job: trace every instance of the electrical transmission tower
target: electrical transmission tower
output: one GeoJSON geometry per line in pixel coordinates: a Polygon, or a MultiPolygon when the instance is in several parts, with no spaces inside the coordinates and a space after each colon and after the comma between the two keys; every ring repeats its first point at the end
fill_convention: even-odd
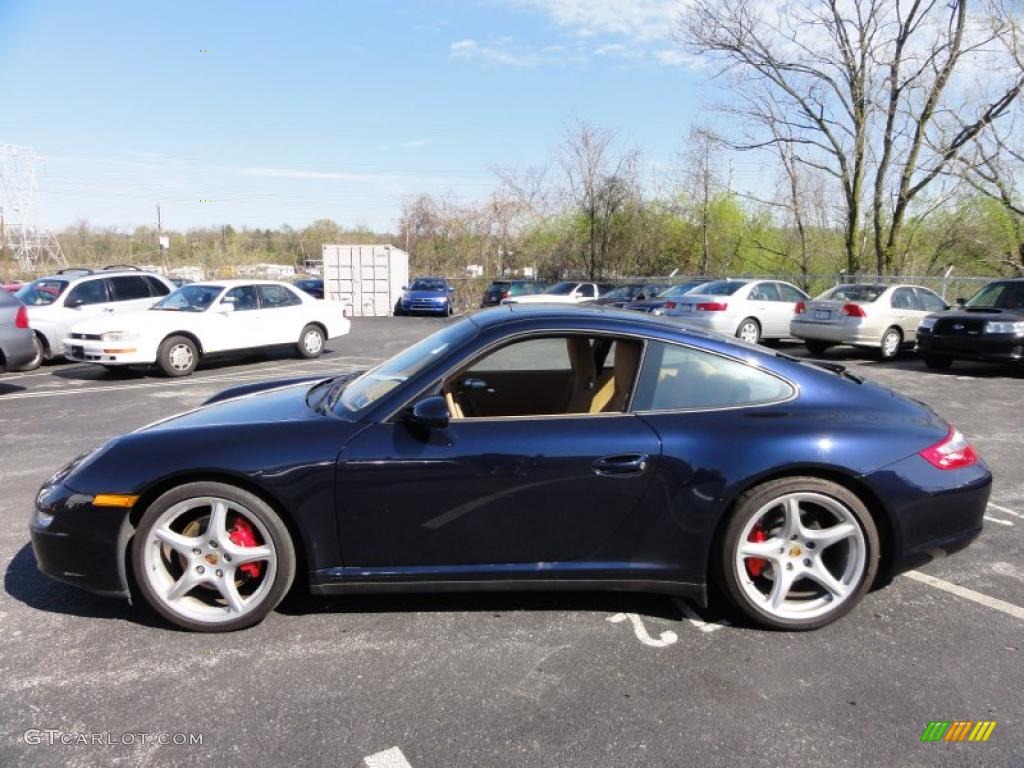
{"type": "Polygon", "coordinates": [[[0,144],[0,248],[8,248],[21,269],[35,272],[52,265],[66,267],[67,263],[56,237],[49,231],[40,229],[36,222],[37,166],[41,158],[32,148],[0,144]]]}

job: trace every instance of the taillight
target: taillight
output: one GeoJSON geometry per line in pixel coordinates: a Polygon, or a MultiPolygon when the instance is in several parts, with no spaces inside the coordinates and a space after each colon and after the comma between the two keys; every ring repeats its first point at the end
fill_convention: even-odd
{"type": "Polygon", "coordinates": [[[17,311],[15,318],[15,327],[21,329],[29,329],[29,319],[27,309],[25,306],[20,306],[17,311]]]}
{"type": "Polygon", "coordinates": [[[508,291],[504,291],[501,295],[501,297],[502,299],[507,298],[510,296],[510,292],[508,291]]]}
{"type": "Polygon", "coordinates": [[[677,307],[677,306],[676,302],[672,301],[666,301],[664,305],[665,309],[673,309],[677,307]]]}
{"type": "Polygon", "coordinates": [[[698,303],[695,308],[699,311],[709,311],[713,312],[722,311],[726,311],[728,306],[727,303],[715,302],[708,302],[706,303],[698,303]]]}
{"type": "Polygon", "coordinates": [[[937,468],[943,470],[952,470],[970,466],[977,462],[978,457],[975,451],[963,434],[951,427],[949,432],[943,440],[936,444],[919,452],[924,459],[937,468]]]}
{"type": "Polygon", "coordinates": [[[806,311],[806,305],[804,301],[800,301],[795,304],[794,310],[795,314],[804,314],[806,311]]]}
{"type": "Polygon", "coordinates": [[[849,303],[842,307],[840,314],[845,316],[862,318],[867,317],[866,313],[862,307],[857,304],[849,303]]]}

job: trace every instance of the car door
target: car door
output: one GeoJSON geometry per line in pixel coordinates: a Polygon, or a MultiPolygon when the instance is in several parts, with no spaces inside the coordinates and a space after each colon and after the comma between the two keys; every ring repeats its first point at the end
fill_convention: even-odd
{"type": "Polygon", "coordinates": [[[271,284],[259,284],[258,288],[260,307],[257,313],[257,322],[261,329],[260,335],[266,344],[283,344],[297,342],[306,321],[302,301],[293,291],[283,285],[271,284]]]}
{"type": "Polygon", "coordinates": [[[921,319],[926,313],[914,289],[910,287],[901,287],[894,290],[890,296],[890,304],[892,316],[889,325],[897,325],[902,329],[904,342],[916,340],[916,331],[921,319]]]}
{"type": "Polygon", "coordinates": [[[578,285],[573,294],[573,298],[576,303],[589,300],[597,297],[597,289],[595,285],[591,283],[582,283],[578,285]]]}
{"type": "Polygon", "coordinates": [[[908,335],[905,337],[907,341],[916,340],[917,330],[922,319],[929,314],[943,311],[949,308],[946,302],[937,294],[923,287],[916,287],[915,290],[919,302],[922,309],[918,314],[917,320],[912,329],[908,329],[908,335]]]}
{"type": "Polygon", "coordinates": [[[61,338],[66,335],[72,326],[85,320],[102,316],[113,311],[108,283],[106,277],[96,277],[81,280],[70,288],[63,300],[63,306],[59,314],[61,338]]]}
{"type": "MultiPolygon", "coordinates": [[[[548,564],[575,561],[582,570],[634,511],[647,488],[660,454],[660,440],[641,418],[623,411],[594,414],[562,413],[453,418],[447,428],[426,431],[397,417],[368,426],[346,445],[338,465],[336,498],[346,566],[461,568],[465,571],[528,565],[532,574],[542,573],[548,564]]],[[[522,382],[524,370],[490,370],[476,365],[471,374],[476,388],[500,387],[501,372],[522,382]]],[[[552,362],[550,348],[534,378],[538,383],[547,380],[553,365],[567,365],[567,343],[563,338],[560,362],[552,362]]],[[[516,368],[536,367],[536,349],[523,348],[524,357],[516,368]]],[[[458,379],[465,369],[450,371],[446,381],[458,379]]],[[[529,401],[532,390],[521,387],[521,398],[529,401]]],[[[639,352],[614,358],[641,358],[639,352]]]]}
{"type": "Polygon", "coordinates": [[[203,338],[204,346],[214,351],[223,351],[255,347],[262,344],[261,325],[257,317],[260,307],[257,285],[240,285],[227,290],[222,298],[203,314],[207,316],[209,333],[209,339],[203,338]],[[232,303],[234,310],[229,312],[220,312],[217,304],[232,303]]]}
{"type": "Polygon", "coordinates": [[[761,282],[755,284],[748,293],[748,301],[750,308],[745,315],[756,317],[760,323],[763,337],[779,337],[788,333],[790,315],[785,313],[785,305],[782,303],[777,284],[773,282],[761,282]]]}
{"type": "Polygon", "coordinates": [[[146,310],[158,300],[154,296],[146,277],[142,275],[118,275],[107,278],[111,291],[111,301],[109,307],[112,312],[119,313],[146,310]]]}

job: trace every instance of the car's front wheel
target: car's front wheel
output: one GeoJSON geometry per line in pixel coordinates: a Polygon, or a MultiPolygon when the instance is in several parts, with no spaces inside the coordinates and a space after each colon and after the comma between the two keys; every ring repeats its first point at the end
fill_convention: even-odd
{"type": "Polygon", "coordinates": [[[138,588],[148,604],[163,618],[184,629],[206,632],[238,630],[258,623],[283,599],[295,577],[295,554],[288,530],[278,515],[260,498],[230,484],[199,482],[178,486],[156,499],[142,516],[132,543],[132,567],[138,588]]]}
{"type": "Polygon", "coordinates": [[[163,341],[158,350],[157,363],[165,375],[172,377],[179,377],[189,375],[194,371],[198,363],[199,355],[196,345],[192,340],[184,336],[171,336],[163,341]]]}
{"type": "Polygon", "coordinates": [[[323,351],[325,342],[325,336],[323,331],[319,326],[312,324],[308,324],[302,330],[297,347],[298,353],[304,358],[310,359],[320,357],[323,351]]]}
{"type": "Polygon", "coordinates": [[[737,502],[722,539],[719,566],[720,583],[728,597],[747,617],[766,627],[787,630],[810,630],[829,624],[849,612],[864,595],[876,576],[879,560],[879,539],[875,524],[863,502],[847,488],[833,482],[813,477],[796,477],[770,481],[743,494],[737,502]]]}

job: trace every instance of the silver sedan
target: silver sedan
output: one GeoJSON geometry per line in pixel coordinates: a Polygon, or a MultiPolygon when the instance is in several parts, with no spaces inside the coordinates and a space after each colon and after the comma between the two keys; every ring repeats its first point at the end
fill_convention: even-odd
{"type": "Polygon", "coordinates": [[[944,300],[932,291],[920,286],[900,284],[890,285],[866,283],[838,285],[810,301],[797,305],[790,324],[790,335],[803,340],[811,354],[821,354],[832,346],[843,344],[874,349],[882,359],[892,359],[899,355],[904,346],[915,343],[917,329],[923,317],[930,313],[949,309],[944,300]]]}

